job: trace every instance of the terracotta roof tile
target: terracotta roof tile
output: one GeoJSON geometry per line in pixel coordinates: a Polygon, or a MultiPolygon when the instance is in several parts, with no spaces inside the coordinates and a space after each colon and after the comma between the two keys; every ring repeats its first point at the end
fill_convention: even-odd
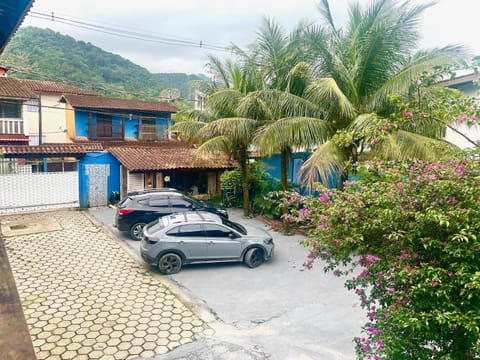
{"type": "Polygon", "coordinates": [[[18,79],[25,87],[33,91],[39,91],[52,93],[65,94],[92,95],[90,96],[102,96],[94,92],[71,86],[66,84],[50,81],[40,80],[18,79]]]}
{"type": "Polygon", "coordinates": [[[31,155],[55,155],[78,154],[84,154],[91,151],[102,151],[103,149],[102,145],[98,143],[80,144],[75,144],[70,143],[66,144],[44,144],[35,146],[21,145],[0,145],[0,154],[8,156],[31,155]]]}
{"type": "Polygon", "coordinates": [[[0,134],[0,141],[19,142],[25,142],[25,140],[28,144],[29,138],[29,137],[22,134],[0,134]]]}
{"type": "Polygon", "coordinates": [[[22,85],[22,83],[17,79],[12,78],[8,77],[0,77],[0,98],[4,98],[27,99],[33,99],[38,97],[34,92],[22,85]]]}
{"type": "Polygon", "coordinates": [[[102,96],[95,96],[75,95],[67,94],[62,97],[74,107],[80,108],[95,109],[122,110],[134,110],[154,112],[168,112],[173,113],[177,111],[177,108],[171,104],[166,102],[161,102],[137,100],[122,99],[116,98],[110,98],[102,96]]]}
{"type": "Polygon", "coordinates": [[[190,147],[184,143],[173,141],[169,144],[148,146],[141,146],[134,145],[126,146],[117,146],[107,147],[107,150],[125,166],[130,171],[154,171],[177,169],[226,169],[236,167],[236,163],[223,155],[205,157],[201,157],[196,154],[196,149],[190,147]]]}

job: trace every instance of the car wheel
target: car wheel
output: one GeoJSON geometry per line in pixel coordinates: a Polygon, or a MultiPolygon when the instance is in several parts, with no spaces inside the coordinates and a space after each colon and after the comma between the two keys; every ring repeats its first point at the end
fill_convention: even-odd
{"type": "Polygon", "coordinates": [[[182,266],[182,259],[178,254],[172,253],[168,253],[163,255],[162,255],[159,260],[158,265],[159,271],[163,274],[168,275],[177,273],[181,270],[182,266]]]}
{"type": "Polygon", "coordinates": [[[146,224],[144,223],[136,223],[132,225],[129,232],[131,239],[138,241],[142,239],[143,235],[143,229],[146,224]]]}
{"type": "Polygon", "coordinates": [[[258,248],[252,248],[247,251],[247,252],[245,256],[245,263],[246,263],[248,267],[253,268],[257,267],[262,264],[264,260],[263,251],[262,249],[258,248]]]}

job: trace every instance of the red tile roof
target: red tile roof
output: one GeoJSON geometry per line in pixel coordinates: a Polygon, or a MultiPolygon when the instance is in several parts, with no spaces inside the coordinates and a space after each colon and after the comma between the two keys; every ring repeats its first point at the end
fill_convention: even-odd
{"type": "Polygon", "coordinates": [[[0,77],[0,98],[31,99],[37,98],[37,96],[34,92],[27,88],[23,86],[21,82],[17,79],[8,77],[0,77]]]}
{"type": "Polygon", "coordinates": [[[195,149],[182,142],[172,140],[149,144],[126,144],[114,146],[107,146],[107,150],[123,165],[130,171],[155,171],[179,169],[225,169],[237,167],[236,162],[229,159],[224,154],[205,156],[202,157],[197,154],[195,149]]]}
{"type": "Polygon", "coordinates": [[[70,143],[66,144],[62,144],[44,144],[35,146],[21,145],[0,145],[0,154],[7,156],[32,155],[57,155],[80,154],[84,154],[91,151],[102,151],[103,149],[102,145],[98,143],[80,144],[76,144],[70,143]]]}
{"type": "Polygon", "coordinates": [[[22,134],[0,134],[0,141],[17,142],[27,142],[28,145],[29,137],[22,134]]]}
{"type": "Polygon", "coordinates": [[[74,94],[85,95],[102,96],[94,92],[75,87],[65,84],[51,81],[39,80],[22,79],[18,79],[25,87],[33,91],[39,91],[51,93],[66,94],[74,94]]]}
{"type": "Polygon", "coordinates": [[[111,98],[100,96],[96,96],[74,95],[66,94],[63,98],[74,107],[80,108],[95,109],[122,110],[132,110],[156,112],[168,112],[173,113],[177,111],[177,108],[168,102],[161,102],[137,100],[122,99],[116,98],[111,98]]]}

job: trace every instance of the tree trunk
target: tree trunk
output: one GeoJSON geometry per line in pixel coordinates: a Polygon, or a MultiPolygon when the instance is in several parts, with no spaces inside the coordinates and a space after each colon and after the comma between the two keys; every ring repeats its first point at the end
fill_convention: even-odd
{"type": "Polygon", "coordinates": [[[249,217],[249,185],[248,168],[248,164],[247,151],[243,149],[240,152],[240,167],[242,179],[243,204],[243,215],[247,217],[248,215],[249,217]]]}
{"type": "Polygon", "coordinates": [[[288,178],[289,168],[290,156],[291,152],[289,148],[287,147],[281,149],[281,182],[282,190],[285,191],[288,189],[288,178]]]}

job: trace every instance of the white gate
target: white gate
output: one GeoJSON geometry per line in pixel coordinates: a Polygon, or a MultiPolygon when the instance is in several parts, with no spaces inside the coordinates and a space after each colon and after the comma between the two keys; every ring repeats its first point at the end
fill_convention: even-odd
{"type": "Polygon", "coordinates": [[[78,171],[70,171],[72,172],[44,173],[14,174],[0,174],[0,213],[9,213],[48,209],[54,208],[79,207],[79,196],[78,171]]]}

